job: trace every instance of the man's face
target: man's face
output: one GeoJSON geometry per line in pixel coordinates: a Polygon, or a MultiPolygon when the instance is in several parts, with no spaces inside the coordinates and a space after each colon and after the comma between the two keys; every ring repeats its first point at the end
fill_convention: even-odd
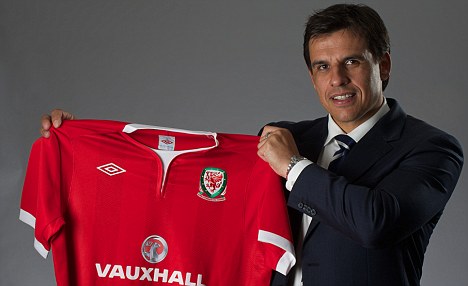
{"type": "Polygon", "coordinates": [[[310,75],[322,105],[331,115],[335,121],[344,131],[348,133],[368,119],[377,112],[383,102],[382,80],[388,79],[391,65],[390,57],[387,52],[379,61],[374,59],[363,39],[352,32],[347,30],[341,30],[314,39],[309,42],[310,57],[312,69],[310,75]]]}

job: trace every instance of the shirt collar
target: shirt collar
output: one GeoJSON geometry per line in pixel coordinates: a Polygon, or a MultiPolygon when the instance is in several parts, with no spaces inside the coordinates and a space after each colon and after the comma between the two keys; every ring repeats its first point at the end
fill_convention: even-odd
{"type": "MultiPolygon", "coordinates": [[[[347,134],[349,136],[357,143],[358,141],[364,137],[367,132],[377,123],[379,119],[383,117],[390,109],[384,96],[384,102],[378,111],[370,118],[347,134]]],[[[324,146],[328,145],[335,136],[341,134],[346,134],[336,123],[333,119],[329,113],[328,118],[328,136],[325,142],[324,146]]]]}

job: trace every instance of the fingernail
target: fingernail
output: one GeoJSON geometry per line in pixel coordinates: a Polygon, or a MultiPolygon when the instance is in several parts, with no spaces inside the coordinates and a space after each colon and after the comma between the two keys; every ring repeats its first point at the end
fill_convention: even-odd
{"type": "Polygon", "coordinates": [[[58,120],[54,120],[53,123],[54,127],[57,128],[58,128],[59,124],[59,121],[58,120]]]}

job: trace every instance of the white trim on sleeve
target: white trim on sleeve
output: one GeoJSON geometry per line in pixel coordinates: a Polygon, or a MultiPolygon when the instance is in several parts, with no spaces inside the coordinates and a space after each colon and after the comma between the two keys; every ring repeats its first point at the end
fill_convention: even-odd
{"type": "Polygon", "coordinates": [[[288,240],[274,233],[262,230],[259,230],[258,235],[258,241],[267,243],[272,244],[286,251],[283,255],[278,262],[275,270],[279,272],[285,276],[294,265],[296,261],[294,253],[294,247],[292,243],[288,240]]]}
{"type": "Polygon", "coordinates": [[[45,259],[49,256],[48,255],[49,252],[35,237],[34,242],[34,247],[39,254],[45,259]]]}
{"type": "MultiPolygon", "coordinates": [[[[33,215],[26,211],[22,209],[20,209],[20,213],[19,217],[20,221],[21,221],[27,224],[33,228],[35,228],[36,219],[33,215]]],[[[45,259],[47,258],[49,252],[35,237],[34,240],[34,247],[39,254],[45,259]]]]}
{"type": "Polygon", "coordinates": [[[285,252],[278,262],[276,269],[278,272],[284,275],[287,275],[296,262],[295,256],[292,254],[288,252],[285,252]]]}
{"type": "Polygon", "coordinates": [[[33,215],[26,211],[22,209],[20,209],[20,213],[19,217],[20,221],[21,221],[27,224],[33,228],[35,228],[36,219],[33,215]]]}

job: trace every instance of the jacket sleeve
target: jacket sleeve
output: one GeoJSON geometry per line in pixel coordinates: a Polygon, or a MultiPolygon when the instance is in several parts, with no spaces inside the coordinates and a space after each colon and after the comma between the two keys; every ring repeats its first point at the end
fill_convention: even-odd
{"type": "Polygon", "coordinates": [[[404,239],[426,224],[436,224],[457,183],[463,164],[463,156],[461,148],[456,139],[444,133],[437,136],[432,136],[426,140],[403,152],[397,151],[392,160],[380,160],[361,177],[375,179],[375,184],[368,184],[358,180],[352,182],[347,180],[345,176],[338,176],[314,164],[307,167],[300,175],[293,188],[288,201],[288,205],[298,210],[314,217],[317,221],[327,224],[358,243],[364,247],[377,248],[395,244],[404,239]]]}

